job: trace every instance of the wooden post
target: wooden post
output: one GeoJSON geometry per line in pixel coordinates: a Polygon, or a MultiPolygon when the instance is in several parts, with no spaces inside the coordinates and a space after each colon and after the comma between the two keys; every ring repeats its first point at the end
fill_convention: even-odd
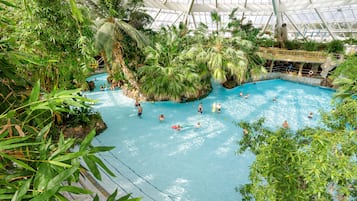
{"type": "Polygon", "coordinates": [[[272,73],[273,68],[274,64],[274,60],[272,60],[271,63],[269,72],[272,73]]]}
{"type": "Polygon", "coordinates": [[[304,64],[305,63],[300,63],[299,65],[299,69],[298,76],[301,77],[302,77],[302,71],[304,64]]]}

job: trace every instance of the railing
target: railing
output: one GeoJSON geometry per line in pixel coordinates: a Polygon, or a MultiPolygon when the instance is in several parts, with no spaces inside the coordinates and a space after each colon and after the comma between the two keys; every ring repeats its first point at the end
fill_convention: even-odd
{"type": "MultiPolygon", "coordinates": [[[[282,73],[286,73],[298,75],[299,71],[299,68],[294,67],[290,67],[290,68],[286,66],[274,66],[272,67],[272,71],[273,73],[277,72],[282,73]]],[[[303,75],[301,76],[317,77],[315,76],[319,77],[321,72],[320,70],[316,72],[312,72],[314,73],[311,75],[309,74],[311,70],[307,69],[302,69],[301,74],[303,75]]],[[[268,72],[270,72],[270,68],[271,67],[267,66],[265,67],[268,72]]]]}
{"type": "Polygon", "coordinates": [[[266,48],[260,47],[259,50],[260,55],[265,58],[268,59],[280,60],[285,61],[305,62],[306,63],[324,63],[329,55],[325,52],[310,51],[298,50],[289,50],[277,48],[266,48]]]}

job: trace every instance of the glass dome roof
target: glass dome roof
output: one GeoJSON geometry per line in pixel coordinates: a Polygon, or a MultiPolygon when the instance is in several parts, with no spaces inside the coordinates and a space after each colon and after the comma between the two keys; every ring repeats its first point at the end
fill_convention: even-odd
{"type": "Polygon", "coordinates": [[[206,24],[210,30],[217,29],[211,19],[211,11],[217,11],[221,18],[222,26],[226,25],[229,19],[228,17],[234,8],[238,9],[235,13],[236,19],[243,19],[243,23],[252,22],[255,27],[261,28],[263,32],[273,32],[274,27],[277,22],[286,23],[287,25],[290,38],[308,38],[322,41],[327,40],[353,38],[357,38],[357,0],[261,0],[144,0],[145,10],[149,14],[154,18],[154,22],[150,25],[152,29],[158,29],[162,26],[171,25],[177,25],[181,22],[186,22],[190,29],[196,29],[200,23],[206,24]]]}

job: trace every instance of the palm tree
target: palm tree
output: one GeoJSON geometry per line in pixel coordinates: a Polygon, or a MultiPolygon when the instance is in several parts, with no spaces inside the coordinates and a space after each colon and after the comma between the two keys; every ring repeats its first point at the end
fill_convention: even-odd
{"type": "Polygon", "coordinates": [[[142,84],[141,87],[143,93],[156,100],[169,100],[180,101],[183,97],[190,98],[196,98],[200,95],[202,87],[201,66],[195,62],[195,57],[189,57],[189,55],[185,53],[185,43],[187,43],[186,32],[184,27],[168,27],[167,29],[163,28],[159,35],[160,40],[156,43],[154,47],[148,47],[145,49],[146,57],[145,65],[139,69],[141,78],[140,80],[142,84]]]}
{"type": "Polygon", "coordinates": [[[139,85],[135,75],[127,65],[124,58],[131,57],[138,57],[135,55],[140,55],[140,52],[136,54],[135,52],[141,49],[142,50],[145,46],[149,44],[148,39],[140,32],[137,30],[144,30],[144,26],[152,21],[152,18],[143,12],[140,8],[143,3],[143,0],[130,0],[124,4],[123,2],[116,0],[112,1],[98,0],[100,1],[88,0],[82,0],[81,2],[91,8],[97,17],[95,22],[97,31],[95,37],[97,49],[100,51],[101,55],[105,60],[107,64],[108,80],[111,81],[116,81],[121,80],[121,72],[132,86],[137,90],[139,90],[139,85]],[[123,51],[129,49],[131,50],[126,53],[123,51]]]}
{"type": "MultiPolygon", "coordinates": [[[[240,28],[234,29],[235,33],[232,33],[230,38],[223,37],[223,33],[220,33],[218,27],[221,19],[217,12],[211,12],[212,21],[216,22],[217,28],[217,34],[210,34],[207,43],[203,34],[206,26],[200,26],[200,31],[196,31],[195,33],[197,37],[204,41],[203,48],[196,48],[196,55],[201,55],[202,59],[205,57],[207,65],[214,79],[218,81],[222,84],[227,81],[232,80],[239,84],[248,80],[253,80],[258,78],[261,73],[264,73],[265,69],[261,66],[263,62],[260,57],[256,54],[257,48],[250,40],[246,40],[240,36],[245,36],[245,34],[240,34],[237,32],[242,32],[240,21],[232,23],[240,28]]],[[[230,19],[234,21],[233,15],[237,9],[233,9],[230,19]]],[[[229,29],[223,29],[224,31],[229,29]]],[[[229,24],[230,26],[234,25],[229,24]]]]}
{"type": "Polygon", "coordinates": [[[207,64],[212,74],[213,78],[223,84],[223,83],[227,81],[227,78],[232,78],[240,83],[244,80],[245,75],[247,71],[248,64],[248,60],[246,54],[241,50],[237,50],[230,45],[232,39],[226,39],[220,36],[217,36],[207,50],[207,64]]]}
{"type": "Polygon", "coordinates": [[[112,17],[103,18],[96,21],[97,32],[95,37],[96,41],[96,47],[101,51],[103,56],[108,63],[112,63],[112,65],[107,68],[109,75],[109,80],[115,79],[121,70],[123,72],[125,77],[133,87],[137,90],[139,90],[139,85],[134,75],[131,71],[127,66],[124,60],[124,56],[123,41],[124,33],[128,35],[135,41],[139,48],[142,48],[149,43],[145,36],[135,29],[130,25],[122,20],[112,17]]]}

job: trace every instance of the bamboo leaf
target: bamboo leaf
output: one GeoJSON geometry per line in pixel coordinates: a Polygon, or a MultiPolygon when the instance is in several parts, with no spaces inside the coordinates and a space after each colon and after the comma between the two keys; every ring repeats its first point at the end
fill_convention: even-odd
{"type": "Polygon", "coordinates": [[[114,201],[116,196],[117,196],[117,189],[108,197],[107,201],[114,201]]]}
{"type": "Polygon", "coordinates": [[[65,168],[68,168],[73,167],[71,165],[57,161],[49,160],[50,161],[45,161],[47,162],[54,165],[65,168]]]}
{"type": "Polygon", "coordinates": [[[49,132],[52,125],[52,123],[47,124],[44,128],[41,129],[41,130],[38,134],[36,138],[37,141],[41,140],[43,137],[43,136],[47,136],[48,131],[49,132]]]}
{"type": "Polygon", "coordinates": [[[95,130],[92,130],[86,137],[82,142],[80,146],[79,152],[80,151],[84,151],[90,144],[95,135],[95,130]]]}
{"type": "Polygon", "coordinates": [[[93,161],[99,165],[109,174],[113,177],[115,177],[115,175],[103,162],[103,161],[96,156],[94,155],[89,155],[89,157],[88,155],[89,159],[93,161]]]}
{"type": "Polygon", "coordinates": [[[17,143],[22,142],[20,141],[25,141],[31,137],[29,136],[25,137],[15,137],[11,138],[1,141],[0,142],[0,150],[2,150],[2,149],[5,145],[17,143]]]}
{"type": "MultiPolygon", "coordinates": [[[[63,143],[65,144],[59,144],[59,145],[58,149],[54,152],[53,153],[49,158],[51,160],[58,155],[61,154],[65,153],[74,145],[75,139],[72,138],[67,140],[63,143]]],[[[63,136],[62,133],[61,136],[63,136]]]]}
{"type": "Polygon", "coordinates": [[[61,188],[60,186],[59,192],[68,192],[76,194],[92,194],[93,192],[87,189],[82,188],[75,186],[62,186],[61,188]]]}
{"type": "Polygon", "coordinates": [[[59,186],[58,187],[46,190],[47,191],[43,191],[45,192],[36,196],[32,199],[29,201],[38,201],[51,200],[51,198],[55,195],[57,191],[59,186]]]}
{"type": "Polygon", "coordinates": [[[34,86],[31,92],[29,99],[29,103],[35,102],[35,101],[39,100],[40,90],[40,80],[38,80],[34,86]]]}
{"type": "Polygon", "coordinates": [[[16,192],[11,200],[12,201],[18,201],[22,200],[23,196],[28,192],[32,179],[33,178],[30,178],[26,180],[24,184],[22,184],[22,185],[16,192]]]}
{"type": "Polygon", "coordinates": [[[19,147],[32,146],[41,144],[41,142],[27,143],[19,143],[15,142],[15,143],[8,145],[1,145],[0,143],[1,148],[0,146],[0,151],[3,150],[7,150],[17,148],[19,147]]]}
{"type": "Polygon", "coordinates": [[[2,154],[0,151],[0,156],[1,156],[10,160],[14,163],[15,163],[19,166],[28,170],[33,171],[31,172],[35,172],[37,171],[32,168],[32,167],[25,163],[19,160],[18,160],[15,158],[5,154],[2,154]]]}
{"type": "Polygon", "coordinates": [[[54,195],[57,200],[62,201],[71,201],[65,197],[61,194],[59,193],[57,193],[54,195]]]}
{"type": "Polygon", "coordinates": [[[47,184],[46,190],[54,189],[58,189],[63,181],[70,177],[79,169],[78,164],[76,165],[72,165],[72,167],[59,173],[59,174],[49,181],[48,186],[47,184]]]}
{"type": "Polygon", "coordinates": [[[41,190],[45,189],[50,179],[53,178],[54,174],[56,174],[51,167],[51,164],[47,163],[41,163],[39,166],[35,176],[34,183],[34,187],[32,188],[39,190],[37,191],[35,191],[34,194],[38,194],[38,191],[43,191],[41,190]]]}
{"type": "Polygon", "coordinates": [[[115,146],[99,146],[92,148],[89,153],[93,154],[92,153],[104,152],[109,151],[115,148],[115,146]]]}
{"type": "Polygon", "coordinates": [[[74,158],[78,158],[79,157],[87,154],[89,152],[87,151],[83,151],[85,152],[79,151],[81,152],[69,153],[64,155],[58,156],[52,159],[52,160],[57,161],[63,161],[70,160],[74,158]]]}
{"type": "Polygon", "coordinates": [[[101,176],[97,166],[96,163],[86,156],[83,157],[83,158],[86,164],[90,170],[93,175],[99,180],[101,180],[101,176]]]}

